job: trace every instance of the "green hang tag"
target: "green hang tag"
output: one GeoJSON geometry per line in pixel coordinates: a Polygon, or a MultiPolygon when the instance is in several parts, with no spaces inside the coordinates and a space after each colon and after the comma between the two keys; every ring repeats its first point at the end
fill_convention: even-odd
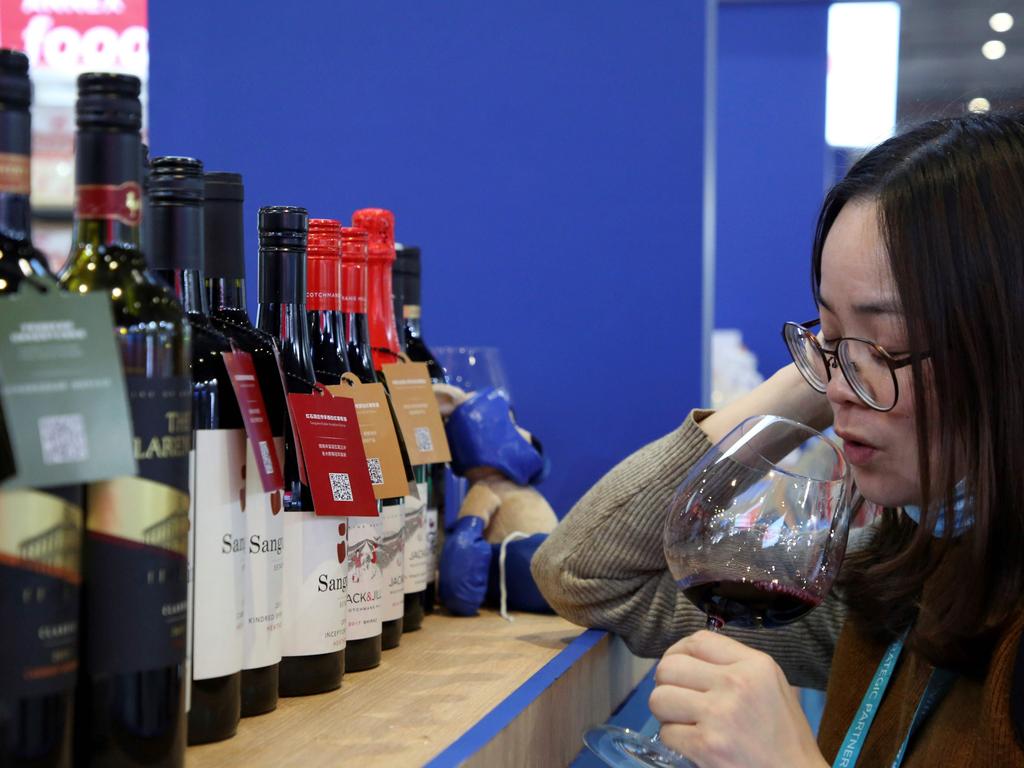
{"type": "Polygon", "coordinates": [[[15,475],[3,484],[3,488],[38,487],[79,484],[135,474],[132,431],[120,356],[114,337],[112,316],[108,298],[102,294],[74,295],[56,291],[44,293],[28,290],[0,299],[0,408],[13,455],[15,475]]]}

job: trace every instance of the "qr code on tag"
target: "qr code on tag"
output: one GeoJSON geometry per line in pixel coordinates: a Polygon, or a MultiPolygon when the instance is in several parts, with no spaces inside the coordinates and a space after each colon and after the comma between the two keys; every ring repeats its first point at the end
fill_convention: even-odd
{"type": "Polygon", "coordinates": [[[263,466],[265,475],[272,475],[273,471],[273,463],[267,442],[265,441],[260,441],[259,444],[260,456],[263,466]]]}
{"type": "Polygon", "coordinates": [[[335,502],[349,502],[353,501],[352,491],[348,473],[329,473],[329,477],[333,499],[335,502]]]}
{"type": "Polygon", "coordinates": [[[430,452],[434,450],[431,433],[428,427],[418,427],[414,429],[415,442],[418,450],[422,452],[430,452]]]}
{"type": "Polygon", "coordinates": [[[38,421],[42,457],[44,464],[51,465],[86,461],[89,455],[84,418],[81,414],[65,414],[41,417],[38,421]]]}
{"type": "Polygon", "coordinates": [[[368,458],[367,460],[370,480],[372,485],[383,485],[384,481],[381,464],[379,458],[368,458]]]}

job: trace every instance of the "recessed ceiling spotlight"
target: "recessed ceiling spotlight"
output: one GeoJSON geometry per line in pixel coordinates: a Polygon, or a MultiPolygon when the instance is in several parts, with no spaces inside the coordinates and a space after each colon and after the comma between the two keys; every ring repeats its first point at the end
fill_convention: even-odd
{"type": "Polygon", "coordinates": [[[1003,33],[1008,31],[1014,26],[1014,18],[1010,13],[1000,12],[991,16],[989,20],[989,24],[992,30],[998,33],[1003,33]]]}
{"type": "Polygon", "coordinates": [[[984,57],[990,60],[996,60],[1002,58],[1006,52],[1006,44],[999,40],[990,40],[983,44],[981,51],[984,57]]]}
{"type": "Polygon", "coordinates": [[[968,104],[968,110],[973,113],[986,113],[991,109],[991,105],[988,99],[981,97],[977,97],[970,100],[968,104]]]}

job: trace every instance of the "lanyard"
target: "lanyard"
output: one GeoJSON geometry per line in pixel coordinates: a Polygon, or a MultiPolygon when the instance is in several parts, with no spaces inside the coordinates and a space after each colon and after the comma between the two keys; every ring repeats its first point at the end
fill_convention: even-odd
{"type": "MultiPolygon", "coordinates": [[[[856,765],[866,737],[890,681],[904,644],[904,636],[892,643],[886,651],[875,673],[837,754],[833,768],[852,768],[856,765]]],[[[925,691],[916,709],[910,727],[890,768],[897,768],[901,765],[911,738],[941,700],[955,679],[955,674],[948,670],[934,669],[925,691]]]]}

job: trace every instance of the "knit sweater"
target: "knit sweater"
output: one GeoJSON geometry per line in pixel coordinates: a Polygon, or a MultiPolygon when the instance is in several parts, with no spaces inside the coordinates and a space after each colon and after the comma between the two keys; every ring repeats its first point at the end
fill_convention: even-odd
{"type": "MultiPolygon", "coordinates": [[[[642,656],[659,657],[673,642],[705,626],[705,616],[682,595],[668,570],[662,547],[662,533],[669,503],[678,483],[711,445],[697,423],[710,412],[694,411],[678,429],[634,453],[610,471],[579,501],[533,557],[532,572],[543,595],[560,615],[582,626],[603,628],[621,635],[631,650],[642,656]]],[[[820,745],[826,758],[832,761],[885,649],[860,634],[839,598],[831,594],[820,606],[793,624],[770,630],[725,628],[727,634],[774,657],[792,685],[829,690],[820,731],[820,745]]],[[[1024,621],[1024,616],[1007,630],[994,655],[986,681],[958,680],[913,744],[903,765],[1024,765],[1024,753],[1014,734],[1010,710],[1011,678],[1024,621]]],[[[908,648],[895,671],[889,692],[866,740],[860,766],[888,765],[900,745],[931,668],[908,648]]],[[[871,527],[851,531],[848,553],[866,545],[877,532],[871,527]]]]}

